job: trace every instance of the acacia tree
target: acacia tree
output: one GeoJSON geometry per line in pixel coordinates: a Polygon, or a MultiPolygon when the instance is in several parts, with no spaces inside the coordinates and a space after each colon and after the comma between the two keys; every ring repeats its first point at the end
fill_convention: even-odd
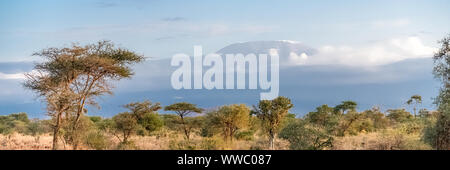
{"type": "Polygon", "coordinates": [[[188,116],[192,113],[200,113],[204,110],[200,108],[199,108],[194,104],[189,103],[185,102],[179,102],[181,103],[176,103],[165,107],[164,110],[167,111],[174,111],[180,118],[180,119],[183,129],[186,139],[189,140],[190,138],[191,129],[193,129],[187,124],[189,123],[185,120],[186,116],[188,116]]]}
{"type": "MultiPolygon", "coordinates": [[[[78,134],[76,132],[80,119],[87,111],[85,107],[88,104],[96,106],[95,98],[105,94],[112,94],[112,85],[109,83],[113,80],[118,80],[131,77],[133,74],[130,66],[137,63],[144,61],[144,57],[128,50],[120,48],[116,48],[113,43],[106,41],[101,41],[97,43],[84,46],[74,45],[67,48],[51,48],[45,49],[32,55],[40,56],[44,58],[44,62],[36,65],[33,73],[26,74],[27,80],[24,84],[26,88],[36,91],[39,95],[43,97],[47,103],[47,109],[49,114],[55,119],[54,128],[54,149],[56,149],[57,139],[61,123],[65,121],[70,124],[72,130],[71,134],[78,134]]],[[[78,140],[73,139],[73,146],[76,150],[78,146],[78,140]]],[[[72,138],[77,138],[77,135],[73,135],[72,138]]]]}
{"type": "Polygon", "coordinates": [[[51,48],[44,50],[40,53],[33,54],[41,56],[47,61],[35,65],[34,72],[25,74],[26,78],[24,85],[27,88],[38,93],[38,96],[42,97],[47,105],[47,114],[52,117],[53,123],[52,122],[53,134],[53,144],[52,148],[55,150],[58,146],[58,139],[60,134],[60,130],[65,120],[67,120],[74,111],[75,100],[77,96],[70,88],[71,83],[76,79],[79,73],[76,69],[71,69],[75,66],[75,61],[71,60],[72,56],[80,55],[81,51],[78,47],[66,48],[59,49],[55,48],[51,48]]]}
{"type": "Polygon", "coordinates": [[[413,109],[414,116],[416,116],[416,109],[417,105],[422,103],[422,97],[419,95],[414,95],[412,96],[411,96],[409,100],[405,103],[409,105],[410,105],[414,104],[413,109]]]}
{"type": "Polygon", "coordinates": [[[285,97],[280,96],[272,100],[261,100],[258,105],[258,107],[254,106],[254,109],[252,110],[252,114],[254,114],[261,120],[262,126],[269,138],[269,147],[274,150],[274,141],[275,137],[279,130],[282,122],[288,113],[289,109],[290,109],[294,106],[293,105],[289,99],[285,97]]]}
{"type": "Polygon", "coordinates": [[[337,105],[336,105],[334,109],[336,113],[345,114],[347,110],[348,111],[352,111],[356,110],[357,104],[356,102],[352,101],[344,101],[341,104],[337,105]]]}
{"type": "Polygon", "coordinates": [[[250,115],[250,110],[245,104],[235,105],[224,106],[220,107],[217,111],[212,112],[207,116],[210,118],[211,122],[213,125],[222,129],[223,136],[225,141],[233,141],[233,136],[235,135],[237,130],[247,127],[249,125],[250,115]]]}

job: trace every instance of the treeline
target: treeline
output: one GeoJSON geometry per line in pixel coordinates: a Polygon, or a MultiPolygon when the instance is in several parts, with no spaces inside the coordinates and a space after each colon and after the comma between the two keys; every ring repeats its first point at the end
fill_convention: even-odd
{"type": "MultiPolygon", "coordinates": [[[[345,101],[334,107],[326,105],[319,106],[313,111],[300,118],[293,114],[288,112],[293,106],[288,98],[280,97],[273,100],[264,100],[252,108],[242,104],[226,105],[214,109],[204,110],[191,103],[177,103],[164,107],[159,104],[147,101],[132,103],[123,106],[130,111],[117,114],[111,118],[104,118],[96,116],[82,116],[79,125],[80,130],[75,135],[71,130],[71,126],[63,125],[60,134],[64,144],[70,144],[74,138],[79,139],[78,144],[86,149],[139,149],[130,138],[134,136],[156,136],[161,137],[176,134],[183,136],[183,140],[173,140],[169,145],[169,149],[225,149],[236,140],[253,141],[257,136],[267,140],[259,144],[255,142],[249,149],[277,149],[274,145],[274,139],[289,141],[289,149],[314,150],[335,149],[335,140],[339,138],[374,132],[381,132],[390,131],[392,136],[388,138],[397,138],[395,142],[383,141],[375,149],[426,149],[437,148],[434,142],[437,137],[435,127],[441,113],[436,111],[428,111],[422,108],[415,116],[404,109],[391,109],[385,113],[376,108],[358,112],[356,103],[352,101],[345,101]],[[411,141],[398,135],[408,136],[415,134],[421,137],[420,141],[411,141]],[[158,114],[158,110],[174,111],[175,114],[158,114]],[[113,145],[110,135],[120,141],[117,145],[113,145]]],[[[15,132],[36,136],[46,133],[52,133],[51,120],[40,120],[36,119],[30,120],[25,113],[0,116],[0,133],[7,135],[15,132]]]]}

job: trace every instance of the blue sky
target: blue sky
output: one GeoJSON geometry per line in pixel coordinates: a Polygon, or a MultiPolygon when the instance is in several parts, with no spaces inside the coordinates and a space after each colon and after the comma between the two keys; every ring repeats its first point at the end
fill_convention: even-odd
{"type": "MultiPolygon", "coordinates": [[[[75,42],[83,44],[108,39],[122,46],[156,59],[170,58],[175,53],[193,53],[193,45],[203,45],[204,52],[214,52],[234,43],[256,41],[289,40],[298,41],[320,52],[312,57],[308,65],[313,71],[295,67],[292,76],[304,75],[304,81],[317,82],[309,84],[304,90],[296,90],[291,84],[299,88],[298,79],[286,78],[280,94],[297,94],[290,97],[300,105],[294,111],[304,113],[320,104],[335,104],[344,99],[362,100],[362,110],[378,104],[388,107],[403,107],[400,100],[419,91],[425,98],[424,107],[433,109],[431,97],[436,95],[438,84],[434,82],[431,73],[431,51],[438,46],[437,41],[450,33],[450,2],[446,0],[385,0],[369,1],[353,0],[291,1],[247,0],[208,1],[132,0],[123,1],[115,0],[79,0],[75,1],[53,0],[2,0],[0,4],[0,87],[5,90],[0,92],[0,101],[6,103],[0,106],[0,113],[17,112],[23,110],[39,116],[44,112],[42,104],[33,97],[31,92],[22,91],[20,74],[31,70],[31,63],[40,60],[30,54],[41,49],[49,47],[59,47],[75,42]],[[392,92],[384,98],[369,89],[387,89],[392,92]],[[333,83],[337,74],[348,82],[343,84],[333,83]],[[312,81],[316,75],[328,76],[328,80],[312,81]],[[342,69],[329,69],[335,64],[342,65],[342,69]],[[412,67],[419,64],[427,65],[427,67],[412,67]],[[361,75],[349,74],[361,70],[361,75]],[[319,95],[309,94],[310,90],[321,94],[319,95]],[[363,68],[357,67],[372,61],[363,68]],[[376,97],[361,97],[370,95],[376,97]]],[[[149,63],[136,67],[136,78],[119,83],[115,96],[102,98],[104,110],[95,113],[108,115],[121,110],[120,105],[128,99],[139,100],[146,98],[168,104],[175,101],[173,97],[163,98],[169,94],[177,95],[169,89],[162,89],[149,78],[157,76],[151,66],[155,66],[149,63]],[[145,95],[136,97],[136,93],[145,95]]],[[[252,97],[233,96],[250,105],[256,103],[252,97]]],[[[223,101],[205,103],[203,107],[213,107],[223,101]]],[[[191,99],[197,102],[202,102],[201,97],[191,99]]],[[[158,67],[164,72],[170,69],[158,67]]],[[[207,91],[198,95],[206,95],[207,91]]]]}
{"type": "Polygon", "coordinates": [[[436,40],[445,35],[450,25],[449,2],[444,0],[438,1],[391,0],[383,1],[336,1],[332,0],[324,1],[267,1],[263,0],[233,1],[187,1],[131,0],[127,1],[83,0],[72,1],[56,0],[41,0],[37,1],[19,0],[5,0],[0,2],[0,21],[2,25],[0,32],[0,61],[12,61],[31,60],[30,54],[35,51],[50,46],[58,46],[72,42],[91,42],[95,39],[109,39],[124,46],[132,48],[154,57],[168,57],[178,52],[190,52],[193,44],[202,44],[206,50],[212,52],[232,43],[259,40],[296,40],[315,46],[330,44],[358,44],[395,37],[415,35],[421,35],[424,42],[430,45],[435,45],[436,40]]]}

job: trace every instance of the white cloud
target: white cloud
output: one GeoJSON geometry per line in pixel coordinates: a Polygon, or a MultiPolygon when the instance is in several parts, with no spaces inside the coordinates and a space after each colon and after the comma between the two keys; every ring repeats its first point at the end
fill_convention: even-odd
{"type": "Polygon", "coordinates": [[[436,49],[432,47],[424,45],[419,37],[405,37],[370,43],[370,44],[355,46],[324,46],[318,49],[318,53],[312,56],[292,55],[290,57],[291,61],[297,65],[336,65],[359,66],[371,66],[384,65],[408,59],[423,58],[431,57],[436,49]]]}
{"type": "Polygon", "coordinates": [[[0,72],[0,80],[3,79],[3,80],[14,79],[24,79],[25,77],[23,73],[21,73],[7,74],[0,72]]]}
{"type": "Polygon", "coordinates": [[[289,56],[289,61],[293,63],[296,63],[298,65],[305,64],[306,60],[308,59],[308,55],[306,53],[302,53],[299,55],[298,56],[295,52],[291,52],[289,56]]]}

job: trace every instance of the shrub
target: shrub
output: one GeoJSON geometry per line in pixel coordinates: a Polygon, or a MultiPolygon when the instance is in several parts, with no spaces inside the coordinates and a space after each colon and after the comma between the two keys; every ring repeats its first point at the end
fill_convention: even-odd
{"type": "Polygon", "coordinates": [[[27,134],[29,134],[33,136],[36,136],[42,134],[46,132],[46,130],[42,122],[38,121],[39,120],[36,120],[32,121],[28,124],[27,129],[27,134]]]}
{"type": "Polygon", "coordinates": [[[135,116],[129,113],[120,113],[112,118],[114,122],[114,127],[116,132],[116,136],[118,136],[118,134],[121,134],[122,136],[122,140],[121,138],[122,143],[127,144],[128,142],[128,138],[133,134],[136,132],[138,125],[135,116]]]}
{"type": "Polygon", "coordinates": [[[440,112],[437,120],[435,124],[427,127],[424,131],[424,135],[423,137],[424,141],[433,146],[433,148],[440,150],[450,150],[450,112],[446,112],[444,113],[440,112]]]}
{"type": "Polygon", "coordinates": [[[321,150],[332,146],[333,137],[328,134],[326,130],[316,125],[309,124],[305,121],[297,121],[289,124],[280,132],[279,137],[286,140],[290,142],[290,149],[297,150],[321,150]]]}
{"type": "Polygon", "coordinates": [[[93,149],[100,150],[104,150],[110,148],[111,142],[99,131],[90,131],[87,135],[85,139],[85,141],[86,145],[93,149]]]}
{"type": "Polygon", "coordinates": [[[161,119],[159,115],[155,113],[148,113],[144,115],[138,122],[143,128],[149,132],[160,130],[162,126],[163,128],[164,123],[161,119]]]}
{"type": "Polygon", "coordinates": [[[399,123],[404,122],[410,120],[412,117],[412,115],[404,109],[391,109],[387,111],[389,112],[389,113],[387,117],[392,120],[396,122],[401,122],[399,123]]]}

